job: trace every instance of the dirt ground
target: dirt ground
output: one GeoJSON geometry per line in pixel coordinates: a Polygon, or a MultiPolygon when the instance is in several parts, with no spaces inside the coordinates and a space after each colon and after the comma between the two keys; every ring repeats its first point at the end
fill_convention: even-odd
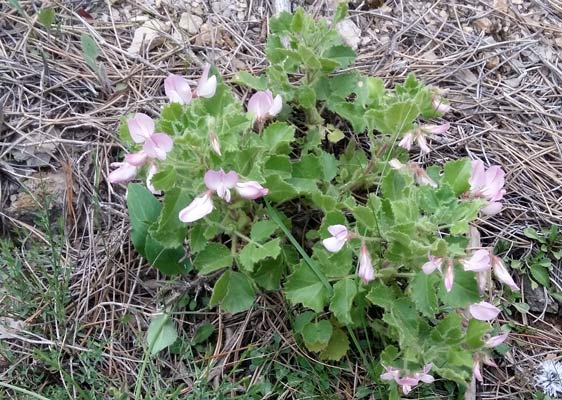
{"type": "MultiPolygon", "coordinates": [[[[170,71],[195,79],[204,61],[214,63],[228,81],[240,69],[258,73],[265,65],[263,50],[268,28],[268,18],[277,11],[278,0],[242,0],[46,1],[56,8],[56,22],[46,31],[36,18],[42,2],[21,0],[22,15],[5,0],[0,0],[0,233],[5,234],[16,228],[28,228],[41,241],[43,232],[31,226],[37,198],[50,197],[52,212],[65,216],[66,241],[63,253],[66,264],[71,266],[73,307],[69,312],[75,326],[90,325],[92,336],[121,339],[107,351],[107,373],[123,375],[123,381],[129,381],[143,350],[128,345],[162,303],[183,290],[205,290],[207,282],[188,282],[171,287],[137,257],[128,240],[128,226],[123,187],[111,187],[106,180],[111,162],[116,161],[120,147],[116,130],[122,116],[139,110],[155,116],[164,103],[163,80],[170,71]],[[95,73],[81,49],[81,34],[88,33],[100,49],[95,73]],[[130,324],[119,323],[120,318],[134,310],[130,324]]],[[[403,80],[407,73],[414,72],[421,80],[444,90],[453,107],[450,132],[435,142],[430,161],[439,163],[453,157],[474,156],[502,166],[507,172],[507,194],[504,212],[480,222],[484,240],[490,244],[504,238],[518,251],[530,248],[530,242],[521,232],[528,226],[562,225],[562,3],[558,0],[398,0],[385,2],[353,1],[345,35],[358,49],[356,68],[382,78],[390,86],[403,80]]],[[[532,367],[548,353],[560,348],[562,329],[559,319],[540,312],[532,321],[540,331],[517,336],[517,344],[497,369],[487,369],[480,391],[482,398],[530,398],[532,367]]],[[[215,321],[224,331],[214,353],[222,355],[214,373],[217,377],[227,371],[237,352],[249,343],[259,344],[270,339],[273,331],[287,337],[287,345],[295,346],[280,314],[265,314],[262,308],[234,316],[216,314],[215,321]]],[[[288,2],[292,8],[302,4],[315,16],[330,15],[334,1],[288,2]]],[[[79,348],[85,343],[78,337],[70,337],[65,344],[79,348]]],[[[562,273],[559,264],[553,280],[562,291],[562,273]]],[[[263,295],[259,303],[269,308],[277,299],[263,295]]]]}

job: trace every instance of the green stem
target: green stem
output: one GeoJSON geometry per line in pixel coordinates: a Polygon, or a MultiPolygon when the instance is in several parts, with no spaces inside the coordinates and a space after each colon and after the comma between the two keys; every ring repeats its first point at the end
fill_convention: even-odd
{"type": "Polygon", "coordinates": [[[37,394],[25,389],[0,381],[0,387],[5,387],[14,391],[17,392],[23,393],[36,399],[43,400],[51,400],[38,394],[37,394]]]}
{"type": "Polygon", "coordinates": [[[265,200],[266,205],[268,214],[275,223],[280,227],[283,232],[305,261],[306,263],[321,282],[328,290],[331,297],[332,292],[332,288],[330,284],[324,275],[298,242],[284,224],[278,211],[272,207],[268,200],[265,200]]]}

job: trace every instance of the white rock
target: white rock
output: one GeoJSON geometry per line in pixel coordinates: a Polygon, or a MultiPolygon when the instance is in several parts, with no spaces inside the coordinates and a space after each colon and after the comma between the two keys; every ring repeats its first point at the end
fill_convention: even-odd
{"type": "Polygon", "coordinates": [[[162,33],[167,33],[170,29],[172,23],[166,22],[166,23],[156,20],[150,20],[145,22],[142,26],[136,29],[130,46],[128,52],[132,54],[138,54],[142,51],[151,49],[162,44],[166,40],[162,33]]]}
{"type": "Polygon", "coordinates": [[[188,12],[184,12],[181,16],[179,23],[179,27],[186,30],[190,34],[194,35],[198,33],[203,23],[203,19],[201,17],[192,14],[188,12]]]}
{"type": "Polygon", "coordinates": [[[356,50],[361,40],[361,31],[351,19],[347,18],[340,22],[336,25],[336,29],[341,36],[344,42],[353,49],[356,50]]]}

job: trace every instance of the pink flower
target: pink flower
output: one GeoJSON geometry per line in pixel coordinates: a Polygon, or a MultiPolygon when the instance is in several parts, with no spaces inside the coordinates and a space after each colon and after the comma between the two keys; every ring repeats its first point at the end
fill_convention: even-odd
{"type": "Polygon", "coordinates": [[[389,381],[393,380],[397,382],[400,378],[400,376],[401,370],[393,367],[382,366],[385,368],[386,372],[380,375],[380,379],[383,380],[389,381]]]}
{"type": "Polygon", "coordinates": [[[200,196],[195,198],[189,205],[180,211],[178,216],[181,221],[186,223],[193,222],[202,218],[211,213],[213,209],[213,204],[211,198],[211,192],[209,191],[200,196]]]}
{"type": "Polygon", "coordinates": [[[220,156],[223,154],[221,154],[220,143],[217,136],[215,132],[211,131],[209,135],[209,136],[211,147],[216,154],[220,156]]]}
{"type": "Polygon", "coordinates": [[[399,146],[407,150],[410,150],[412,144],[415,139],[420,149],[421,154],[428,154],[430,151],[429,145],[428,147],[426,136],[433,134],[441,134],[446,132],[450,127],[449,122],[441,125],[423,125],[419,127],[413,132],[408,132],[399,143],[399,146]]]}
{"type": "Polygon", "coordinates": [[[488,338],[484,343],[486,347],[491,348],[497,347],[497,346],[501,344],[507,339],[509,335],[508,333],[504,333],[504,334],[499,335],[488,338]]]}
{"type": "Polygon", "coordinates": [[[361,246],[359,261],[358,276],[362,279],[365,284],[367,284],[374,279],[374,271],[370,255],[366,247],[364,241],[361,246]]]}
{"type": "Polygon", "coordinates": [[[432,187],[437,188],[437,183],[430,178],[425,170],[421,167],[414,163],[411,163],[411,167],[413,171],[414,179],[419,185],[427,185],[432,187]]]}
{"type": "Polygon", "coordinates": [[[450,125],[447,121],[446,123],[439,125],[430,124],[426,125],[422,125],[420,128],[424,133],[429,134],[443,134],[447,132],[450,128],[450,125]]]}
{"type": "Polygon", "coordinates": [[[265,91],[259,91],[252,95],[248,102],[248,111],[254,114],[259,121],[263,121],[268,118],[274,117],[281,111],[282,107],[282,99],[280,95],[277,95],[274,99],[271,90],[267,90],[265,91]]]}
{"type": "Polygon", "coordinates": [[[194,97],[200,97],[209,98],[213,97],[216,91],[217,85],[217,79],[215,75],[208,77],[211,65],[208,63],[206,63],[203,70],[202,74],[198,82],[197,87],[194,92],[194,97]]]}
{"type": "Polygon", "coordinates": [[[192,92],[189,84],[186,79],[181,76],[173,74],[170,74],[164,81],[164,87],[165,93],[169,100],[174,103],[179,103],[185,105],[189,104],[192,99],[192,92]]]}
{"type": "Polygon", "coordinates": [[[142,150],[140,151],[135,153],[131,153],[127,154],[124,156],[125,162],[138,167],[144,165],[148,159],[148,154],[142,150]]]}
{"type": "Polygon", "coordinates": [[[441,272],[441,270],[444,259],[445,258],[441,257],[438,258],[432,255],[428,255],[429,261],[422,265],[422,269],[424,273],[428,275],[430,274],[437,269],[441,272]]]}
{"type": "Polygon", "coordinates": [[[512,291],[519,291],[519,288],[509,273],[506,267],[501,258],[496,256],[492,256],[491,261],[494,274],[499,281],[506,285],[510,287],[512,291]]]}
{"type": "Polygon", "coordinates": [[[482,212],[488,215],[493,215],[498,213],[501,209],[502,205],[499,201],[503,198],[505,191],[503,187],[505,183],[505,173],[500,166],[492,166],[486,170],[482,161],[480,160],[472,160],[472,172],[469,180],[470,188],[470,193],[475,197],[484,199],[489,201],[488,205],[482,209],[482,212]]]}
{"type": "Polygon", "coordinates": [[[344,246],[348,239],[352,237],[352,233],[350,233],[344,225],[337,224],[339,225],[332,225],[327,228],[329,232],[332,236],[323,240],[323,244],[326,249],[331,252],[338,252],[344,246]]]}
{"type": "Polygon", "coordinates": [[[497,214],[501,211],[502,207],[502,203],[500,202],[489,202],[486,206],[481,209],[481,212],[486,215],[491,216],[497,214]]]}
{"type": "Polygon", "coordinates": [[[444,279],[444,286],[447,292],[450,292],[452,289],[454,281],[454,267],[453,262],[450,258],[447,263],[447,267],[446,267],[443,279],[444,279]]]}
{"type": "Polygon", "coordinates": [[[481,367],[480,358],[477,354],[473,359],[473,374],[477,381],[482,382],[483,380],[483,378],[481,372],[481,367]]]}
{"type": "Polygon", "coordinates": [[[474,252],[474,254],[468,259],[461,259],[460,262],[464,267],[464,271],[482,272],[491,269],[490,260],[490,256],[489,251],[481,249],[474,252]]]}
{"type": "Polygon", "coordinates": [[[399,146],[409,151],[411,148],[412,143],[414,139],[414,133],[412,132],[408,132],[402,139],[399,143],[399,146]]]}
{"type": "Polygon", "coordinates": [[[155,133],[155,125],[153,120],[145,114],[141,113],[136,113],[134,117],[128,120],[129,131],[132,139],[137,143],[144,143],[143,148],[143,152],[146,153],[148,157],[165,160],[167,153],[173,148],[173,141],[167,134],[161,133],[155,133]]]}
{"type": "Polygon", "coordinates": [[[233,171],[226,173],[222,169],[217,171],[213,170],[207,171],[204,177],[205,184],[209,190],[216,192],[218,196],[228,202],[230,202],[231,196],[230,189],[234,188],[238,182],[238,175],[233,171]]]}
{"type": "Polygon", "coordinates": [[[117,169],[111,172],[108,176],[108,181],[113,184],[125,183],[135,178],[138,171],[138,167],[127,162],[117,162],[110,165],[113,167],[118,167],[117,169]]]}
{"type": "Polygon", "coordinates": [[[486,271],[478,272],[476,274],[476,278],[479,291],[480,294],[484,294],[489,286],[491,282],[491,271],[489,270],[484,270],[486,271]]]}
{"type": "Polygon", "coordinates": [[[434,382],[434,378],[433,376],[428,374],[432,367],[432,363],[429,363],[424,366],[423,370],[419,372],[415,372],[413,377],[418,380],[429,384],[434,382]]]}
{"type": "Polygon", "coordinates": [[[398,378],[397,384],[401,386],[403,388],[401,388],[404,394],[408,394],[412,389],[415,386],[419,383],[419,380],[415,378],[407,376],[404,377],[399,379],[398,378]]]}
{"type": "Polygon", "coordinates": [[[478,320],[484,321],[488,321],[492,320],[496,318],[500,312],[500,309],[493,305],[487,302],[481,302],[474,304],[470,305],[468,310],[470,315],[474,318],[478,320]]]}
{"type": "Polygon", "coordinates": [[[442,102],[442,98],[439,96],[434,96],[432,99],[432,104],[435,110],[436,111],[442,114],[448,113],[451,109],[450,105],[446,104],[442,102]]]}
{"type": "Polygon", "coordinates": [[[147,173],[146,180],[146,185],[150,192],[156,195],[161,195],[162,192],[160,190],[156,190],[152,183],[152,179],[155,174],[156,174],[158,170],[157,166],[153,163],[149,166],[147,173]]]}
{"type": "Polygon", "coordinates": [[[265,188],[255,181],[249,181],[245,182],[240,182],[236,183],[236,189],[240,196],[244,198],[253,200],[267,195],[269,191],[267,188],[265,188]]]}

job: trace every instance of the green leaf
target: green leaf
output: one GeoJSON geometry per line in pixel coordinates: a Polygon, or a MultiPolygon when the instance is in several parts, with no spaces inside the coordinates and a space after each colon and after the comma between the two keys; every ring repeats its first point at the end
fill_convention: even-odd
{"type": "Polygon", "coordinates": [[[350,312],[353,305],[354,299],[357,293],[357,284],[355,280],[351,278],[346,278],[337,282],[333,287],[333,294],[329,308],[330,310],[338,320],[338,321],[344,325],[351,325],[353,322],[350,312]]]}
{"type": "Polygon", "coordinates": [[[304,65],[308,69],[313,70],[317,70],[321,68],[321,65],[317,57],[312,49],[301,43],[298,46],[298,53],[304,65]]]}
{"type": "Polygon", "coordinates": [[[429,318],[433,318],[438,310],[438,297],[435,289],[436,279],[434,275],[426,275],[423,271],[419,271],[411,282],[410,286],[411,294],[411,298],[416,306],[417,310],[423,315],[429,318]]]}
{"type": "Polygon", "coordinates": [[[286,154],[290,152],[290,144],[294,139],[295,128],[294,127],[282,122],[274,122],[265,129],[262,134],[263,141],[269,150],[270,153],[281,153],[286,154]]]}
{"type": "Polygon", "coordinates": [[[295,333],[302,335],[303,330],[305,326],[311,322],[315,317],[316,315],[314,312],[310,311],[306,311],[302,313],[298,315],[297,315],[293,323],[293,329],[295,333]]]}
{"type": "Polygon", "coordinates": [[[281,278],[285,271],[285,262],[283,257],[279,257],[273,260],[267,259],[258,263],[254,268],[255,270],[253,277],[257,284],[266,290],[279,290],[281,278]]]}
{"type": "Polygon", "coordinates": [[[406,179],[404,175],[394,170],[390,170],[384,178],[382,182],[381,189],[385,197],[390,200],[399,200],[404,198],[404,194],[407,187],[407,183],[406,179]]]}
{"type": "Polygon", "coordinates": [[[531,227],[528,227],[523,230],[523,234],[528,238],[536,240],[542,243],[543,243],[543,238],[538,234],[537,230],[531,227]]]}
{"type": "Polygon", "coordinates": [[[446,162],[444,169],[444,174],[442,182],[449,185],[457,196],[467,192],[470,188],[469,180],[472,171],[471,162],[465,159],[446,162]]]}
{"type": "Polygon", "coordinates": [[[227,269],[216,282],[209,304],[212,307],[220,304],[224,311],[234,314],[240,312],[248,310],[253,305],[255,298],[255,292],[250,279],[245,274],[227,269]]]}
{"type": "Polygon", "coordinates": [[[457,343],[462,336],[463,332],[462,333],[463,322],[461,318],[458,314],[454,313],[450,313],[438,323],[436,327],[432,329],[431,336],[432,340],[436,343],[449,344],[457,343]]]}
{"type": "Polygon", "coordinates": [[[191,199],[187,192],[182,192],[180,188],[175,188],[168,191],[164,197],[163,206],[160,216],[157,223],[151,227],[151,236],[160,242],[164,247],[175,248],[182,246],[185,238],[187,227],[184,223],[179,220],[178,215],[180,211],[189,203],[191,199]]]}
{"type": "Polygon", "coordinates": [[[25,16],[25,14],[23,10],[19,1],[20,0],[8,0],[9,4],[14,8],[23,16],[25,16]]]}
{"type": "Polygon", "coordinates": [[[233,79],[234,83],[242,84],[259,91],[263,91],[267,89],[267,80],[264,75],[257,77],[252,75],[246,71],[239,71],[233,79]]]}
{"type": "Polygon", "coordinates": [[[465,271],[456,265],[454,273],[454,283],[451,292],[446,291],[443,285],[440,285],[439,290],[439,296],[444,303],[452,307],[462,308],[480,301],[480,298],[474,273],[469,271],[465,271]]]}
{"type": "Polygon", "coordinates": [[[194,266],[196,267],[200,274],[206,275],[222,268],[228,267],[232,265],[233,257],[230,249],[222,244],[218,243],[209,243],[204,249],[204,250],[198,253],[193,262],[194,266]]]}
{"type": "Polygon", "coordinates": [[[191,340],[191,344],[194,345],[199,344],[204,342],[213,334],[215,330],[215,326],[211,323],[207,322],[204,322],[197,328],[191,340]]]}
{"type": "Polygon", "coordinates": [[[298,95],[298,100],[301,106],[306,109],[312,108],[316,106],[316,95],[313,89],[308,86],[304,86],[299,90],[298,95]]]}
{"type": "Polygon", "coordinates": [[[186,273],[191,270],[191,263],[186,257],[185,251],[183,247],[173,248],[168,248],[163,246],[149,234],[146,238],[145,252],[145,256],[151,265],[156,268],[161,272],[168,275],[172,275],[186,273]]]}
{"type": "Polygon", "coordinates": [[[296,265],[294,271],[287,279],[285,286],[286,298],[295,305],[300,303],[312,309],[318,313],[322,311],[328,300],[330,294],[328,290],[315,274],[311,271],[310,267],[303,262],[299,263],[301,264],[296,265]]]}
{"type": "Polygon", "coordinates": [[[303,8],[302,7],[298,7],[294,14],[292,18],[292,23],[291,21],[290,29],[292,33],[302,33],[304,26],[306,18],[305,12],[303,8]]]}
{"type": "Polygon", "coordinates": [[[470,348],[475,349],[479,349],[484,345],[483,336],[492,329],[489,323],[481,321],[474,319],[470,319],[467,327],[465,341],[470,348]]]}
{"type": "Polygon", "coordinates": [[[299,178],[315,180],[321,180],[323,177],[323,170],[320,161],[318,157],[312,154],[308,154],[301,157],[300,161],[293,163],[293,178],[299,178]]]}
{"type": "Polygon", "coordinates": [[[338,46],[333,46],[323,53],[322,57],[331,59],[339,64],[340,68],[346,68],[354,62],[356,55],[352,48],[345,45],[336,45],[338,46]]]}
{"type": "Polygon", "coordinates": [[[285,155],[271,155],[266,161],[264,165],[263,172],[265,176],[271,175],[275,175],[283,179],[292,177],[292,165],[289,156],[285,155]]]}
{"type": "Polygon", "coordinates": [[[170,317],[165,314],[156,315],[150,324],[147,333],[147,345],[152,357],[167,347],[172,345],[176,340],[178,336],[176,329],[170,317]]]}
{"type": "Polygon", "coordinates": [[[266,198],[273,202],[280,203],[293,199],[299,195],[299,190],[293,185],[289,183],[284,180],[278,175],[272,175],[267,177],[264,186],[268,188],[269,192],[266,198]]]}
{"type": "Polygon", "coordinates": [[[50,29],[55,20],[56,15],[54,10],[52,7],[48,7],[43,9],[38,13],[38,20],[47,30],[51,30],[50,29]]]}
{"type": "Polygon", "coordinates": [[[347,16],[348,12],[348,6],[347,1],[341,1],[337,6],[333,19],[333,24],[336,24],[341,21],[347,16]]]}
{"type": "Polygon", "coordinates": [[[134,183],[129,183],[127,193],[127,206],[129,213],[129,217],[131,225],[131,239],[138,252],[145,255],[145,244],[148,231],[150,225],[155,222],[160,214],[161,204],[148,189],[141,185],[134,183]]]}
{"type": "Polygon", "coordinates": [[[270,238],[273,233],[277,230],[278,226],[274,221],[268,220],[264,220],[255,222],[251,229],[250,238],[257,242],[261,242],[266,239],[270,238]]]}
{"type": "Polygon", "coordinates": [[[332,324],[327,320],[323,320],[316,322],[311,322],[304,326],[302,330],[302,336],[306,347],[311,351],[315,352],[319,352],[326,348],[332,335],[333,329],[332,324]]]}
{"type": "Polygon", "coordinates": [[[333,128],[335,129],[330,130],[327,136],[326,137],[330,143],[337,143],[342,140],[346,137],[344,133],[339,129],[337,128],[333,128]]]}
{"type": "Polygon", "coordinates": [[[371,283],[371,288],[369,292],[366,297],[371,303],[382,308],[386,309],[390,309],[395,302],[399,296],[398,290],[394,287],[388,287],[383,283],[379,281],[375,281],[374,283],[371,283]]]}
{"type": "Polygon", "coordinates": [[[550,287],[550,276],[549,269],[539,264],[534,264],[530,266],[530,272],[532,277],[536,282],[545,287],[550,287]]]}
{"type": "Polygon", "coordinates": [[[280,238],[276,238],[260,246],[253,243],[248,243],[240,252],[238,258],[240,263],[245,270],[251,272],[254,268],[254,264],[267,258],[277,258],[281,252],[280,243],[280,238]]]}
{"type": "Polygon", "coordinates": [[[334,155],[330,154],[322,150],[319,156],[319,159],[323,173],[323,177],[325,181],[330,182],[336,177],[338,169],[337,168],[337,160],[334,155]]]}
{"type": "Polygon", "coordinates": [[[344,357],[349,349],[349,340],[347,335],[342,329],[338,328],[334,328],[332,334],[328,343],[326,347],[320,354],[320,359],[334,361],[338,361],[344,357]]]}
{"type": "Polygon", "coordinates": [[[189,242],[190,249],[192,254],[196,254],[205,248],[209,240],[205,236],[205,230],[206,228],[202,221],[193,224],[189,232],[189,242]]]}
{"type": "Polygon", "coordinates": [[[97,73],[98,69],[97,62],[96,64],[96,59],[99,55],[99,49],[95,41],[87,34],[84,32],[81,36],[81,44],[82,50],[85,60],[88,65],[93,71],[97,73]]]}

